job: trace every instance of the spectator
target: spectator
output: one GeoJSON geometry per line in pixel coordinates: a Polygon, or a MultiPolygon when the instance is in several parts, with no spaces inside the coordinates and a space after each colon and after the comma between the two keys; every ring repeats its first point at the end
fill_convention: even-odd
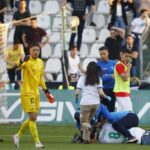
{"type": "Polygon", "coordinates": [[[142,39],[146,33],[148,29],[150,26],[150,20],[148,14],[148,10],[146,9],[142,9],[140,12],[140,17],[134,19],[131,23],[131,33],[133,34],[135,42],[137,46],[139,51],[143,50],[142,49],[142,39]]]}
{"type": "Polygon", "coordinates": [[[114,85],[114,69],[116,62],[117,61],[111,60],[109,58],[109,53],[107,47],[104,47],[104,46],[99,49],[100,57],[101,58],[97,63],[97,65],[102,69],[102,73],[103,89],[105,94],[111,97],[111,101],[110,102],[105,100],[102,101],[102,103],[104,103],[107,107],[110,112],[116,111],[115,110],[115,95],[113,91],[114,85]]]}
{"type": "Polygon", "coordinates": [[[126,8],[127,3],[126,3],[122,0],[113,0],[113,1],[111,0],[111,2],[109,2],[110,6],[111,22],[110,20],[109,28],[113,26],[124,29],[125,30],[128,24],[127,20],[126,11],[125,6],[126,8]]]}
{"type": "Polygon", "coordinates": [[[69,66],[68,71],[68,76],[70,76],[71,82],[77,82],[79,77],[79,71],[81,70],[82,72],[82,68],[80,64],[80,59],[78,55],[78,51],[76,46],[72,46],[69,54],[68,57],[69,66]]]}
{"type": "Polygon", "coordinates": [[[138,7],[136,7],[136,0],[127,0],[127,6],[126,10],[128,11],[132,11],[133,15],[133,19],[134,18],[138,17],[138,7]]]}
{"type": "Polygon", "coordinates": [[[11,83],[15,82],[16,80],[15,81],[15,76],[17,76],[17,82],[20,82],[21,80],[21,70],[17,68],[17,64],[19,60],[20,62],[20,58],[22,61],[24,57],[24,53],[23,46],[18,42],[14,42],[13,46],[9,47],[6,51],[4,55],[7,65],[7,70],[10,82],[11,83]]]}
{"type": "MultiPolygon", "coordinates": [[[[9,0],[10,4],[10,8],[13,9],[14,9],[14,4],[17,9],[19,8],[19,4],[21,0],[9,0]]],[[[28,10],[30,0],[25,0],[27,4],[27,8],[28,10]]]]}
{"type": "Polygon", "coordinates": [[[127,50],[124,50],[123,52],[122,50],[120,56],[121,54],[120,62],[119,60],[115,67],[114,72],[115,83],[114,90],[116,96],[116,100],[118,104],[117,110],[115,111],[133,111],[132,104],[130,96],[130,77],[131,65],[132,67],[131,62],[131,52],[127,50]]]}
{"type": "MultiPolygon", "coordinates": [[[[14,35],[14,42],[18,41],[23,44],[22,37],[23,32],[26,30],[27,26],[29,26],[29,19],[27,19],[19,22],[15,22],[13,25],[16,27],[14,35]]],[[[13,21],[15,21],[23,19],[30,17],[30,13],[26,8],[26,0],[21,0],[19,4],[19,10],[16,11],[13,16],[13,21]]]]}
{"type": "Polygon", "coordinates": [[[120,29],[121,28],[112,27],[110,30],[110,37],[108,37],[105,41],[105,45],[108,49],[109,53],[109,58],[112,60],[119,60],[120,56],[120,51],[121,47],[125,34],[124,30],[120,29]]]}
{"type": "Polygon", "coordinates": [[[126,44],[121,48],[124,49],[131,51],[132,63],[131,73],[131,77],[133,77],[137,76],[137,68],[136,64],[138,56],[138,49],[135,44],[134,41],[134,39],[132,35],[128,35],[126,40],[126,44]]]}
{"type": "MultiPolygon", "coordinates": [[[[79,25],[77,31],[78,38],[77,39],[77,48],[79,52],[81,46],[82,40],[82,35],[85,23],[85,22],[92,13],[92,11],[95,9],[91,8],[91,11],[86,14],[86,9],[87,5],[89,7],[91,6],[89,5],[87,0],[82,0],[78,1],[74,0],[64,0],[63,5],[67,3],[71,3],[72,8],[73,6],[72,16],[77,16],[79,19],[79,25]]],[[[69,46],[69,50],[70,50],[72,45],[74,45],[74,41],[76,36],[76,33],[72,33],[71,36],[69,46]]]]}
{"type": "Polygon", "coordinates": [[[82,139],[83,139],[85,144],[88,144],[90,141],[90,130],[91,126],[90,123],[91,119],[94,115],[97,109],[100,102],[99,95],[103,96],[103,97],[107,98],[107,97],[103,91],[102,88],[102,82],[100,78],[99,79],[99,75],[101,72],[99,68],[96,64],[95,62],[90,62],[87,67],[86,73],[85,75],[80,77],[77,84],[76,95],[76,102],[78,99],[78,97],[82,89],[82,97],[80,103],[80,118],[81,126],[83,133],[83,135],[82,139]]]}
{"type": "Polygon", "coordinates": [[[137,63],[139,70],[140,68],[139,75],[140,79],[142,78],[143,70],[143,48],[142,44],[143,46],[143,41],[144,41],[147,35],[149,27],[150,27],[150,20],[148,14],[148,10],[146,9],[142,9],[140,12],[140,16],[132,21],[131,24],[131,29],[130,29],[132,34],[134,38],[134,41],[137,47],[139,52],[138,63],[138,65],[137,63]]]}
{"type": "Polygon", "coordinates": [[[49,42],[49,38],[47,34],[44,30],[45,29],[43,29],[39,27],[38,26],[37,22],[37,18],[32,18],[31,21],[31,27],[25,28],[27,29],[23,31],[25,32],[22,34],[22,39],[25,50],[25,54],[27,55],[29,54],[28,50],[28,46],[32,43],[39,43],[41,47],[48,43],[49,42]],[[43,42],[43,38],[45,38],[44,40],[43,42]]]}
{"type": "Polygon", "coordinates": [[[96,8],[95,4],[95,0],[88,0],[87,2],[89,6],[87,7],[89,12],[92,10],[90,9],[94,9],[92,11],[92,13],[89,18],[89,24],[90,26],[94,26],[95,28],[96,25],[93,21],[93,14],[96,8]]]}
{"type": "Polygon", "coordinates": [[[0,0],[0,24],[3,23],[4,23],[4,12],[8,11],[7,10],[7,8],[5,0],[0,0]]]}

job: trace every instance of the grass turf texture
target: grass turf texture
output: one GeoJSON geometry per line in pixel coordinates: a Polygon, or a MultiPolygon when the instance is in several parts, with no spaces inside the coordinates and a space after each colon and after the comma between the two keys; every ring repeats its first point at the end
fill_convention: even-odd
{"type": "MultiPolygon", "coordinates": [[[[150,148],[150,146],[146,146],[135,144],[86,144],[88,145],[82,144],[71,144],[71,141],[74,134],[77,130],[76,131],[75,127],[69,126],[54,126],[42,125],[38,125],[39,132],[41,141],[45,146],[45,149],[43,150],[149,150],[150,148]]],[[[18,130],[20,125],[8,124],[10,125],[0,125],[0,138],[1,138],[5,141],[1,143],[0,144],[0,150],[13,150],[17,149],[22,150],[32,150],[36,149],[34,143],[32,136],[31,136],[29,131],[25,133],[25,134],[20,141],[20,147],[18,148],[14,147],[12,140],[12,135],[16,133],[18,130]]]]}

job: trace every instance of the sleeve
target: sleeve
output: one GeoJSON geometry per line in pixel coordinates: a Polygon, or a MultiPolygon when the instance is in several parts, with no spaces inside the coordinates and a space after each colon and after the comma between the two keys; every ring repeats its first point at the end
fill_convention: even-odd
{"type": "Polygon", "coordinates": [[[132,26],[135,26],[135,20],[136,22],[135,18],[131,23],[132,26]]]}
{"type": "Polygon", "coordinates": [[[104,45],[107,47],[109,46],[108,39],[108,37],[105,41],[104,45]]]}
{"type": "Polygon", "coordinates": [[[98,86],[96,87],[99,88],[103,88],[102,79],[100,77],[100,82],[98,86]]]}
{"type": "Polygon", "coordinates": [[[23,45],[21,43],[19,46],[20,54],[24,54],[24,52],[23,45]]]}
{"type": "Polygon", "coordinates": [[[125,73],[125,67],[120,63],[116,65],[116,70],[119,75],[122,75],[120,74],[125,73]]]}
{"type": "Polygon", "coordinates": [[[78,81],[77,84],[76,88],[78,89],[82,89],[84,82],[83,84],[84,80],[83,82],[83,76],[81,76],[78,81]]]}
{"type": "Polygon", "coordinates": [[[101,104],[103,106],[101,107],[102,109],[101,111],[103,115],[111,124],[113,122],[113,118],[112,118],[111,114],[108,109],[105,105],[101,104]]]}
{"type": "Polygon", "coordinates": [[[27,11],[27,15],[26,18],[30,17],[31,16],[30,11],[27,11]]]}
{"type": "Polygon", "coordinates": [[[40,81],[40,85],[42,88],[43,89],[47,89],[45,82],[43,78],[44,72],[44,64],[42,62],[42,67],[43,65],[41,72],[40,81]]]}
{"type": "Polygon", "coordinates": [[[17,12],[15,12],[13,16],[13,20],[17,20],[18,16],[17,18],[17,12]]]}
{"type": "Polygon", "coordinates": [[[40,29],[40,33],[42,37],[46,35],[47,34],[43,29],[39,28],[40,29]]]}

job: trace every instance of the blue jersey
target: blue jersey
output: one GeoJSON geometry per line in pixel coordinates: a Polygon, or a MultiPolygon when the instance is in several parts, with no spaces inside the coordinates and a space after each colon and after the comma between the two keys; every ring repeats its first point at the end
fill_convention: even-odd
{"type": "Polygon", "coordinates": [[[114,87],[114,78],[113,80],[112,76],[114,73],[114,68],[117,62],[113,60],[111,60],[105,61],[101,60],[97,62],[97,64],[102,70],[102,77],[103,85],[103,89],[113,89],[114,87]]]}
{"type": "Polygon", "coordinates": [[[111,123],[116,121],[126,116],[129,112],[129,111],[115,112],[109,112],[108,108],[104,105],[102,104],[100,104],[97,111],[96,110],[95,119],[96,120],[98,121],[101,115],[103,115],[105,119],[109,120],[107,121],[111,123]]]}

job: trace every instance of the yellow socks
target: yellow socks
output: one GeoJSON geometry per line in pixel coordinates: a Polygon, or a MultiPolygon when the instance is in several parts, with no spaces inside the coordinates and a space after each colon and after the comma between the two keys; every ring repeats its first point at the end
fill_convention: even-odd
{"type": "Polygon", "coordinates": [[[29,121],[29,128],[32,135],[34,139],[35,143],[36,143],[40,142],[37,129],[36,122],[34,121],[29,121]]]}
{"type": "Polygon", "coordinates": [[[24,121],[19,130],[17,134],[20,139],[22,135],[26,130],[29,126],[29,119],[28,119],[24,121]]]}

